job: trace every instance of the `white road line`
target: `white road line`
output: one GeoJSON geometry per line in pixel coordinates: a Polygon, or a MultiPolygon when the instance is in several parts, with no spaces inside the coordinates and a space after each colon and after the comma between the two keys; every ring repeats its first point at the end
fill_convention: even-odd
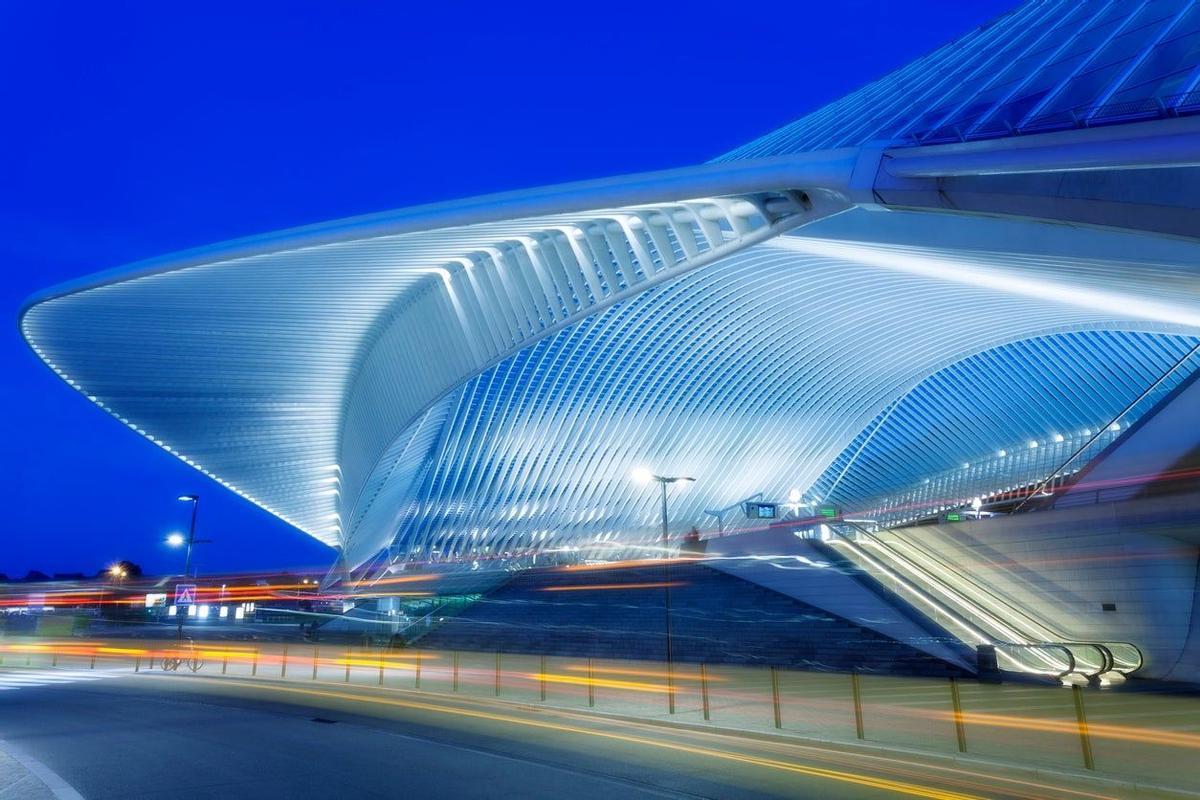
{"type": "Polygon", "coordinates": [[[102,672],[93,672],[71,673],[20,671],[6,672],[0,671],[0,678],[31,679],[42,681],[65,681],[88,680],[98,680],[108,676],[112,673],[102,672]]]}
{"type": "Polygon", "coordinates": [[[8,671],[0,670],[0,690],[10,690],[33,687],[62,685],[72,683],[90,682],[125,673],[127,671],[102,670],[98,671],[41,671],[19,670],[8,671]]]}

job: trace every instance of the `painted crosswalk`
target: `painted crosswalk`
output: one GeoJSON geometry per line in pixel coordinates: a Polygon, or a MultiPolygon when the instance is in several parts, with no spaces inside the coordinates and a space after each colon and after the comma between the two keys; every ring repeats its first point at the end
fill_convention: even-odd
{"type": "Polygon", "coordinates": [[[56,669],[36,670],[14,670],[0,669],[0,691],[94,681],[122,674],[128,671],[106,670],[60,670],[56,669]]]}

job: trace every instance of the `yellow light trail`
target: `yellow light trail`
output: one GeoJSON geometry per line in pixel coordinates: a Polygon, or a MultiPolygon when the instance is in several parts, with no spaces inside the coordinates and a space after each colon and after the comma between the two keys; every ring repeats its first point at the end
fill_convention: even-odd
{"type": "MultiPolygon", "coordinates": [[[[1088,720],[1087,727],[1090,736],[1111,739],[1184,748],[1200,748],[1200,735],[1181,731],[1171,731],[1100,723],[1088,720]]],[[[1048,720],[973,712],[965,712],[962,717],[966,723],[1006,728],[1067,734],[1073,736],[1079,736],[1079,729],[1076,722],[1048,720]]]]}
{"type": "MultiPolygon", "coordinates": [[[[543,680],[550,683],[577,685],[591,685],[597,687],[623,689],[634,691],[662,693],[668,692],[666,685],[614,679],[598,678],[588,678],[580,676],[549,673],[524,673],[519,676],[531,680],[543,680]]],[[[668,690],[674,692],[678,692],[678,688],[672,687],[668,690]]]]}
{"type": "MultiPolygon", "coordinates": [[[[1091,737],[1191,749],[1200,749],[1200,734],[1186,732],[1104,723],[1088,719],[1087,730],[1091,737]]],[[[1079,728],[1076,720],[1053,720],[980,712],[964,712],[960,718],[965,724],[1029,731],[1062,734],[1078,738],[1079,728]]],[[[954,712],[895,707],[897,715],[911,715],[944,720],[954,720],[954,712]]]]}
{"type": "Polygon", "coordinates": [[[916,784],[789,762],[700,746],[689,746],[650,738],[517,717],[503,714],[374,696],[369,699],[351,693],[295,687],[251,681],[194,677],[183,679],[267,689],[278,692],[419,710],[572,734],[600,738],[763,767],[770,769],[868,787],[933,800],[985,800],[980,796],[933,788],[916,784]]]}
{"type": "MultiPolygon", "coordinates": [[[[593,674],[602,674],[637,677],[667,678],[668,674],[672,679],[689,679],[700,680],[700,672],[691,672],[680,669],[672,669],[669,673],[666,669],[658,670],[646,670],[599,667],[595,666],[590,669],[593,674]]],[[[586,672],[589,668],[585,665],[568,665],[563,668],[570,672],[586,672]]],[[[709,683],[726,681],[723,677],[707,675],[706,679],[709,683]]]]}

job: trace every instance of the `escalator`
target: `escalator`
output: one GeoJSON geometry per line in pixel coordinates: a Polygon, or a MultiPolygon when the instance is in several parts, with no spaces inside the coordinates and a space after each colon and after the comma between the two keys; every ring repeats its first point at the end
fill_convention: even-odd
{"type": "Polygon", "coordinates": [[[1069,683],[1110,684],[1120,682],[1143,665],[1142,653],[1135,645],[1125,642],[1082,642],[1066,637],[1029,612],[972,579],[931,550],[894,531],[872,531],[856,523],[844,522],[830,527],[837,536],[828,543],[833,551],[891,592],[899,596],[968,645],[995,653],[996,667],[1003,672],[1046,677],[1069,683]]]}

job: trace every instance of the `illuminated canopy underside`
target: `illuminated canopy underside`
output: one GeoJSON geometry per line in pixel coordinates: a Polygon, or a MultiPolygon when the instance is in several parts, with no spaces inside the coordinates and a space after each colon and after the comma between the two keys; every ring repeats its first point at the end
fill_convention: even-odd
{"type": "MultiPolygon", "coordinates": [[[[850,211],[743,248],[601,308],[540,336],[496,359],[461,357],[459,324],[482,326],[479,307],[447,311],[434,328],[397,325],[429,296],[446,300],[456,284],[437,273],[450,251],[411,267],[378,239],[165,271],[67,294],[31,306],[22,327],[39,354],[78,389],[153,440],[322,541],[343,547],[350,562],[360,562],[399,536],[404,551],[495,552],[584,541],[635,543],[656,535],[653,495],[628,479],[636,465],[696,476],[697,484],[674,505],[679,525],[705,525],[703,510],[726,506],[756,492],[781,500],[793,489],[809,490],[883,409],[947,366],[1017,341],[1043,337],[1027,345],[1040,362],[992,366],[991,406],[1002,409],[1007,428],[960,408],[961,429],[948,438],[929,430],[921,462],[932,470],[1071,425],[1103,423],[1178,357],[1200,326],[1192,245],[1130,234],[931,214],[850,211]],[[1083,354],[1105,372],[1089,386],[1056,382],[1056,363],[1083,354]],[[354,391],[373,358],[382,361],[371,375],[381,399],[355,400],[354,391]],[[1048,384],[1043,403],[1006,389],[1006,380],[1048,384]],[[936,247],[937,241],[963,239],[964,225],[973,249],[936,247]],[[1094,252],[1141,254],[1139,261],[1093,258],[1094,252]],[[1156,336],[1118,339],[1103,331],[1143,331],[1156,336]],[[1052,335],[1074,330],[1073,355],[1052,335]]],[[[846,479],[862,496],[898,488],[912,476],[876,472],[846,479]]],[[[495,293],[504,290],[496,263],[461,269],[495,293]]],[[[937,395],[950,404],[964,391],[951,386],[937,395]]],[[[540,222],[506,227],[508,233],[544,228],[540,222]]],[[[544,289],[530,308],[551,303],[544,289]]]]}

